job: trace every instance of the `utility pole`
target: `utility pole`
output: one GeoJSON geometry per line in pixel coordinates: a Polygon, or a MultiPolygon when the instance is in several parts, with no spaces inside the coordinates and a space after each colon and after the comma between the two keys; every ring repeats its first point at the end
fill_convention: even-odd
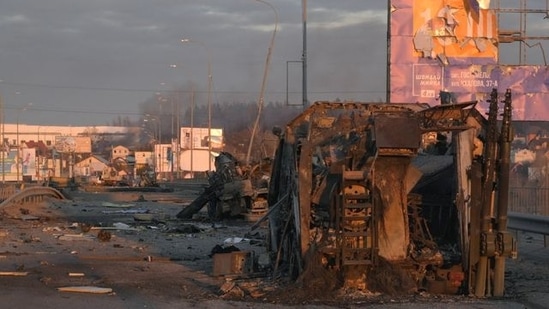
{"type": "Polygon", "coordinates": [[[211,144],[212,139],[211,135],[212,125],[211,120],[212,122],[212,109],[211,94],[213,85],[212,64],[212,54],[210,50],[206,44],[201,41],[186,39],[182,39],[181,42],[184,43],[195,43],[199,44],[206,50],[208,58],[207,68],[208,80],[207,102],[208,116],[208,170],[210,171],[212,170],[211,159],[211,153],[212,149],[211,144]]]}
{"type": "Polygon", "coordinates": [[[269,6],[273,10],[275,17],[275,24],[268,49],[262,82],[258,102],[258,111],[251,134],[246,157],[246,165],[249,166],[250,164],[250,158],[254,140],[259,124],[264,104],[264,95],[268,73],[269,66],[276,33],[278,24],[278,14],[275,8],[269,3],[265,1],[255,0],[269,6]]]}
{"type": "Polygon", "coordinates": [[[22,167],[23,162],[22,161],[20,145],[19,132],[19,122],[20,114],[22,111],[26,111],[32,104],[33,103],[27,103],[24,107],[20,108],[17,109],[16,120],[17,124],[16,125],[16,138],[17,146],[16,144],[17,150],[17,158],[15,162],[16,164],[17,179],[16,180],[17,184],[20,184],[20,178],[22,171],[20,173],[20,170],[22,167]]]}
{"type": "Polygon", "coordinates": [[[4,123],[5,125],[4,116],[4,107],[2,98],[0,93],[0,110],[1,116],[0,114],[1,126],[1,139],[2,137],[1,145],[2,175],[2,184],[5,184],[5,146],[4,142],[5,140],[4,136],[5,132],[4,130],[5,128],[4,123]]]}
{"type": "Polygon", "coordinates": [[[306,25],[307,15],[307,0],[302,0],[302,9],[303,31],[303,40],[302,63],[302,97],[303,109],[306,109],[308,107],[307,82],[307,29],[306,25]]]}
{"type": "Polygon", "coordinates": [[[181,134],[181,121],[180,117],[181,109],[180,94],[178,89],[176,93],[177,99],[177,104],[176,108],[177,112],[176,121],[177,125],[176,127],[177,131],[176,133],[177,137],[176,154],[176,169],[177,179],[180,179],[180,166],[181,134]]]}
{"type": "Polygon", "coordinates": [[[190,139],[190,152],[191,150],[190,157],[190,162],[191,168],[190,166],[191,178],[195,179],[194,178],[194,163],[193,159],[194,151],[194,111],[195,101],[194,90],[194,86],[191,86],[191,113],[190,118],[191,116],[190,122],[191,126],[190,139]]]}

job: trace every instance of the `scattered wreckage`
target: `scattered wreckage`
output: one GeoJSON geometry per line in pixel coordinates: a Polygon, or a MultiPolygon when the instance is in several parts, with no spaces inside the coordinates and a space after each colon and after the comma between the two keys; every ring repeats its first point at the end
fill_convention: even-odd
{"type": "Polygon", "coordinates": [[[269,237],[268,246],[273,264],[274,277],[298,280],[309,286],[320,282],[325,290],[333,278],[334,287],[398,294],[421,291],[438,294],[473,294],[477,296],[503,296],[504,290],[505,258],[516,256],[516,243],[507,229],[507,214],[511,133],[511,92],[507,90],[504,98],[503,119],[498,127],[498,92],[493,88],[487,120],[475,107],[477,102],[445,104],[433,107],[423,104],[352,103],[316,102],[287,125],[284,131],[279,130],[280,143],[273,163],[268,195],[269,212],[263,219],[269,221],[269,237]]]}
{"type": "Polygon", "coordinates": [[[124,168],[117,169],[116,167],[112,166],[107,166],[99,173],[90,178],[89,183],[94,186],[121,186],[144,187],[157,187],[158,185],[156,178],[156,173],[149,169],[141,169],[135,178],[127,176],[129,175],[124,168]]]}
{"type": "Polygon", "coordinates": [[[208,184],[197,198],[177,214],[178,219],[190,219],[205,206],[208,205],[208,215],[211,220],[215,222],[228,217],[245,216],[253,219],[267,212],[267,200],[268,180],[265,179],[265,171],[257,172],[260,168],[259,164],[248,172],[242,170],[236,158],[228,152],[222,152],[215,158],[215,171],[208,172],[208,184]]]}

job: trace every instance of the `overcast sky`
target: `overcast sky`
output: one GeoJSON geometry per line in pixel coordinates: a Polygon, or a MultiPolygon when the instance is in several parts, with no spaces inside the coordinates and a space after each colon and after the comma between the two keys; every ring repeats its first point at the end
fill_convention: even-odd
{"type": "MultiPolygon", "coordinates": [[[[211,64],[214,88],[213,103],[252,102],[258,99],[268,50],[275,25],[275,14],[269,5],[255,0],[17,0],[0,3],[0,91],[5,105],[6,121],[35,124],[84,125],[105,125],[119,115],[137,116],[139,105],[159,92],[193,81],[202,94],[207,91],[207,67],[211,64]],[[181,38],[196,41],[183,44],[181,38]]],[[[361,101],[376,101],[385,99],[386,59],[386,1],[362,0],[309,0],[307,11],[308,101],[343,99],[361,101]]],[[[286,101],[286,82],[290,84],[290,103],[301,104],[301,83],[301,64],[294,62],[301,60],[303,45],[302,0],[269,0],[278,13],[278,30],[275,37],[265,95],[265,102],[286,101]]],[[[543,8],[547,0],[530,0],[536,2],[543,8]]],[[[199,104],[205,104],[205,95],[199,95],[199,104]]]]}
{"type": "MultiPolygon", "coordinates": [[[[275,26],[275,13],[269,5],[253,0],[91,0],[19,0],[2,2],[0,14],[0,91],[4,100],[7,122],[16,122],[18,109],[20,124],[104,125],[120,114],[124,116],[138,113],[138,105],[155,94],[192,81],[197,84],[198,91],[207,92],[207,63],[211,63],[214,88],[213,103],[241,101],[250,102],[258,99],[270,42],[275,26]],[[186,38],[196,41],[184,44],[180,40],[186,38]],[[170,68],[170,64],[177,64],[178,68],[170,68]]],[[[309,0],[307,11],[308,88],[310,101],[335,99],[376,100],[385,97],[386,21],[386,4],[381,1],[347,0],[309,0]]],[[[303,46],[302,6],[299,0],[270,0],[278,15],[278,26],[273,47],[264,101],[286,101],[286,62],[301,60],[303,46]]],[[[289,62],[289,92],[301,91],[301,63],[289,62]]],[[[301,103],[301,94],[289,94],[292,103],[301,103]]]]}

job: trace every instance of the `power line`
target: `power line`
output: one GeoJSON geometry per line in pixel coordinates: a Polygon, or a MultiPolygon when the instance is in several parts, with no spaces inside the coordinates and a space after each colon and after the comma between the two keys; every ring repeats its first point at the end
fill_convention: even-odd
{"type": "MultiPolygon", "coordinates": [[[[176,90],[154,89],[119,88],[109,87],[98,87],[76,86],[57,85],[16,82],[12,82],[2,81],[1,85],[28,87],[51,89],[64,89],[85,90],[100,91],[123,92],[136,92],[147,93],[166,92],[191,93],[191,90],[176,90]]],[[[368,94],[385,93],[385,91],[375,90],[342,90],[344,91],[333,90],[325,91],[308,91],[308,93],[319,94],[368,94]]],[[[257,94],[253,91],[240,91],[216,90],[216,93],[231,94],[257,94]]],[[[267,93],[274,94],[286,94],[286,91],[267,91],[267,93]]],[[[288,93],[296,94],[301,93],[300,91],[292,91],[288,93]]],[[[196,91],[195,89],[194,93],[207,93],[207,91],[196,91]]]]}
{"type": "MultiPolygon", "coordinates": [[[[34,107],[30,108],[28,110],[37,111],[47,112],[66,113],[73,113],[94,114],[117,115],[123,114],[124,115],[133,115],[140,116],[144,114],[137,112],[117,111],[100,111],[86,110],[78,109],[56,108],[50,108],[34,107]]],[[[12,110],[16,110],[20,107],[6,105],[3,109],[12,110]]]]}

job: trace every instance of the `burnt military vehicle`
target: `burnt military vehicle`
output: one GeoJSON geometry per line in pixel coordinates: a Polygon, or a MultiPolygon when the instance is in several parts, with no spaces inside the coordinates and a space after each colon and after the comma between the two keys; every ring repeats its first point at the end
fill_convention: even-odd
{"type": "Polygon", "coordinates": [[[227,152],[222,152],[215,158],[215,171],[208,172],[208,184],[196,199],[178,213],[177,217],[181,219],[190,219],[205,206],[207,205],[208,213],[209,218],[213,221],[217,221],[227,218],[242,216],[247,217],[254,218],[265,213],[267,208],[266,195],[268,181],[253,176],[260,174],[254,170],[247,172],[242,169],[237,159],[231,154],[227,152]]]}
{"type": "Polygon", "coordinates": [[[330,274],[341,287],[395,293],[422,291],[434,293],[489,295],[501,296],[504,292],[505,259],[516,255],[515,242],[506,229],[511,128],[511,93],[507,89],[504,99],[499,99],[495,88],[491,94],[489,115],[486,119],[476,108],[477,102],[453,103],[431,107],[424,104],[398,104],[347,102],[316,102],[292,121],[279,133],[280,141],[273,164],[268,200],[269,244],[275,276],[319,283],[318,276],[330,274]],[[498,120],[498,104],[503,103],[503,118],[498,120]]]}

